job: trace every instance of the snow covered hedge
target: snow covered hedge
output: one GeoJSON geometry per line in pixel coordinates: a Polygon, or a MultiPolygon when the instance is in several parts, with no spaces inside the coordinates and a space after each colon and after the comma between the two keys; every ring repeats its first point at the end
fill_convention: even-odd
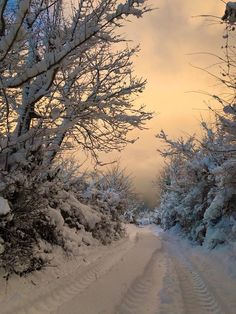
{"type": "Polygon", "coordinates": [[[227,28],[228,33],[225,57],[219,57],[220,63],[224,62],[225,67],[220,66],[221,74],[219,80],[224,89],[224,94],[220,97],[212,94],[213,99],[218,105],[218,109],[215,113],[215,122],[210,126],[203,122],[202,126],[205,136],[200,140],[194,137],[186,139],[170,140],[163,130],[158,136],[168,147],[160,153],[168,160],[168,165],[160,181],[161,196],[160,205],[156,210],[156,214],[157,222],[161,224],[165,229],[169,229],[175,226],[181,229],[190,239],[208,247],[213,248],[219,244],[227,243],[236,240],[236,142],[235,138],[236,134],[236,92],[235,82],[236,78],[235,67],[236,63],[235,54],[235,47],[233,43],[235,39],[234,29],[227,28]]]}
{"type": "Polygon", "coordinates": [[[10,178],[8,173],[1,173],[1,182],[0,213],[0,264],[10,273],[14,272],[21,275],[40,268],[50,263],[51,254],[55,246],[61,247],[67,255],[79,255],[81,247],[102,244],[108,244],[124,235],[124,229],[122,223],[123,212],[128,209],[128,185],[118,186],[114,182],[126,183],[124,175],[118,180],[114,175],[111,179],[111,174],[101,176],[99,182],[86,179],[92,175],[73,176],[60,167],[43,174],[40,167],[30,172],[21,170],[15,171],[10,178]],[[63,180],[69,176],[71,180],[63,180]],[[93,193],[90,192],[93,185],[93,193]]]}
{"type": "Polygon", "coordinates": [[[204,129],[208,132],[200,145],[192,137],[188,140],[170,141],[162,132],[161,137],[167,141],[170,148],[167,153],[169,160],[169,164],[162,179],[161,185],[162,189],[160,206],[156,211],[156,215],[159,222],[165,229],[169,229],[177,225],[187,234],[190,239],[198,242],[212,248],[218,244],[236,240],[236,187],[233,179],[236,175],[236,161],[231,157],[227,160],[227,154],[224,150],[226,144],[224,135],[206,128],[204,123],[204,129]]]}

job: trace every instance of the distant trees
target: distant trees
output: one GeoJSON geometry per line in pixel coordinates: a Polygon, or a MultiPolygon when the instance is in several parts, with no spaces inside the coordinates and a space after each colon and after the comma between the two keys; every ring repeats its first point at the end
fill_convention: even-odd
{"type": "Polygon", "coordinates": [[[84,189],[83,193],[83,197],[91,204],[95,204],[99,210],[106,213],[110,213],[116,217],[120,217],[124,215],[127,211],[132,211],[136,197],[132,187],[132,182],[130,176],[119,165],[115,165],[103,172],[90,173],[87,179],[87,185],[84,189]]]}
{"type": "Polygon", "coordinates": [[[178,226],[182,230],[193,240],[212,248],[219,244],[236,240],[236,129],[236,59],[234,42],[235,38],[234,30],[234,26],[231,19],[227,25],[224,36],[225,42],[223,49],[224,53],[223,56],[216,56],[220,70],[220,75],[211,74],[220,84],[221,91],[219,95],[215,94],[210,95],[215,103],[217,109],[211,109],[215,117],[215,122],[209,125],[203,121],[201,125],[205,135],[200,140],[193,136],[186,139],[170,140],[163,130],[157,137],[166,143],[167,148],[161,152],[164,158],[168,159],[168,165],[161,182],[161,203],[157,211],[158,220],[164,228],[168,229],[174,226],[178,226]]]}
{"type": "Polygon", "coordinates": [[[75,5],[67,5],[61,0],[42,1],[26,0],[19,0],[14,7],[11,0],[3,0],[0,5],[0,164],[2,169],[7,170],[23,167],[28,167],[34,163],[49,166],[60,150],[71,148],[75,145],[90,152],[96,159],[98,151],[109,151],[113,149],[120,149],[132,140],[127,139],[127,133],[134,128],[142,128],[145,122],[151,118],[151,114],[144,111],[144,107],[137,108],[133,105],[133,101],[143,90],[145,86],[145,80],[136,77],[133,72],[132,59],[139,48],[130,48],[124,44],[124,39],[117,33],[117,29],[122,26],[127,17],[133,15],[139,17],[149,9],[145,4],[145,0],[128,0],[121,4],[116,0],[97,1],[81,0],[75,5]]]}

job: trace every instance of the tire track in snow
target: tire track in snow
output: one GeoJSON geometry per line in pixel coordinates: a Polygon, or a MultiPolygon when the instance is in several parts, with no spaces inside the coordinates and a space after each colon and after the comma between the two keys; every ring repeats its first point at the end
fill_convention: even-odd
{"type": "Polygon", "coordinates": [[[164,314],[169,313],[204,314],[226,314],[231,313],[227,307],[214,292],[214,291],[206,281],[201,273],[197,269],[187,256],[185,252],[175,243],[171,243],[168,241],[163,240],[165,244],[169,258],[168,272],[165,279],[166,284],[162,295],[168,296],[170,292],[174,295],[173,290],[177,291],[179,289],[182,296],[182,304],[183,306],[177,309],[175,305],[174,298],[165,304],[162,305],[160,313],[164,314]],[[177,281],[172,279],[176,276],[177,281]],[[172,292],[170,287],[172,284],[172,292]],[[168,285],[168,280],[170,281],[168,285]]]}
{"type": "Polygon", "coordinates": [[[172,260],[171,260],[170,256],[167,255],[165,261],[165,268],[166,270],[164,275],[163,286],[162,290],[160,292],[160,302],[161,302],[158,314],[184,314],[185,312],[184,306],[183,297],[178,276],[174,265],[172,260]]]}
{"type": "Polygon", "coordinates": [[[158,297],[156,287],[157,289],[158,274],[161,270],[161,268],[164,273],[165,264],[162,250],[158,249],[159,250],[154,251],[141,276],[137,277],[135,281],[133,282],[123,298],[115,313],[118,314],[141,314],[156,313],[157,309],[157,302],[158,297]]]}
{"type": "Polygon", "coordinates": [[[204,281],[201,276],[194,268],[192,264],[187,261],[180,261],[174,261],[182,292],[184,303],[185,313],[200,314],[214,313],[215,314],[226,314],[226,312],[222,306],[207,285],[204,281]]]}
{"type": "Polygon", "coordinates": [[[42,293],[37,297],[30,301],[30,304],[21,305],[17,304],[15,307],[11,307],[11,310],[7,310],[1,313],[8,314],[48,314],[54,312],[63,303],[68,301],[75,296],[78,295],[88,288],[93,282],[97,280],[112,268],[115,264],[119,262],[128,251],[132,248],[135,243],[136,239],[133,241],[122,241],[122,243],[118,245],[110,252],[101,257],[90,265],[88,267],[86,271],[81,273],[78,268],[78,271],[61,278],[61,282],[53,283],[46,288],[43,294],[42,293]]]}
{"type": "Polygon", "coordinates": [[[227,313],[236,314],[236,286],[235,281],[230,277],[222,264],[222,261],[216,261],[218,265],[215,267],[211,267],[208,260],[202,256],[196,255],[191,257],[191,261],[198,273],[200,273],[202,277],[208,286],[210,286],[212,291],[219,301],[220,303],[224,304],[225,310],[227,313]]]}

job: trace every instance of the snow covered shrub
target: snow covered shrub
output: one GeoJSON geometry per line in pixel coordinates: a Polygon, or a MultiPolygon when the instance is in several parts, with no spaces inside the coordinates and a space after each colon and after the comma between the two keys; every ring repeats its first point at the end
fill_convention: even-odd
{"type": "Polygon", "coordinates": [[[6,172],[0,172],[1,188],[0,192],[9,205],[11,211],[5,215],[0,216],[0,236],[2,243],[3,249],[0,255],[0,263],[9,273],[14,272],[18,274],[23,274],[33,270],[38,269],[44,265],[45,261],[41,257],[37,257],[37,254],[40,250],[39,243],[40,239],[52,244],[63,245],[63,238],[57,233],[57,224],[52,223],[50,219],[50,212],[48,209],[50,205],[50,200],[48,196],[51,184],[54,179],[55,173],[51,172],[46,174],[36,169],[29,174],[27,170],[19,169],[14,171],[10,175],[6,172]]]}
{"type": "Polygon", "coordinates": [[[123,226],[121,221],[117,220],[110,219],[105,215],[104,215],[99,223],[97,224],[92,233],[93,237],[97,239],[104,245],[110,244],[111,242],[119,239],[123,236],[125,235],[125,230],[123,226]]]}
{"type": "Polygon", "coordinates": [[[210,171],[213,161],[209,159],[204,151],[198,151],[197,145],[193,137],[192,137],[185,141],[181,139],[178,141],[170,141],[164,133],[163,131],[159,136],[168,143],[171,148],[163,153],[164,156],[170,158],[170,165],[166,170],[162,182],[161,195],[160,214],[159,218],[164,227],[165,228],[169,228],[179,223],[180,225],[186,233],[190,233],[193,227],[196,226],[203,217],[204,210],[207,206],[207,196],[210,188],[214,185],[214,181],[210,175],[210,171]]]}
{"type": "Polygon", "coordinates": [[[119,165],[113,167],[109,169],[105,172],[92,173],[90,178],[88,180],[87,187],[85,188],[83,197],[91,204],[97,207],[99,211],[104,213],[108,213],[115,219],[124,216],[128,211],[132,211],[135,206],[135,195],[132,189],[132,184],[130,176],[126,174],[124,170],[119,167],[119,165]]]}
{"type": "MultiPolygon", "coordinates": [[[[77,230],[83,229],[87,232],[91,232],[92,236],[104,244],[107,244],[114,240],[118,239],[124,235],[124,230],[121,222],[124,212],[128,207],[132,193],[131,190],[131,183],[128,176],[125,175],[124,171],[119,169],[119,167],[115,167],[105,173],[97,172],[80,174],[78,173],[66,183],[68,189],[58,193],[56,198],[61,200],[57,205],[64,219],[66,225],[77,230]]],[[[65,178],[74,168],[74,166],[63,170],[58,173],[59,178],[65,178]]]]}
{"type": "Polygon", "coordinates": [[[165,230],[177,225],[184,231],[189,238],[201,244],[205,244],[209,247],[213,247],[219,243],[223,243],[227,240],[233,240],[235,235],[230,232],[236,212],[235,199],[236,192],[234,180],[232,180],[235,175],[236,167],[235,160],[232,164],[232,153],[225,150],[229,143],[221,126],[219,128],[211,129],[207,127],[206,123],[201,123],[206,134],[200,143],[192,137],[185,141],[181,139],[176,141],[169,140],[163,131],[159,137],[166,142],[170,149],[162,152],[163,156],[169,160],[169,164],[164,174],[161,184],[161,201],[157,211],[157,216],[158,220],[165,230]],[[227,234],[226,221],[228,221],[228,237],[224,237],[227,234]],[[220,229],[222,232],[222,238],[220,238],[220,229]]]}
{"type": "Polygon", "coordinates": [[[109,242],[113,239],[116,239],[122,236],[124,232],[121,221],[127,221],[129,215],[129,221],[135,214],[135,212],[139,206],[135,195],[132,189],[132,184],[130,176],[126,174],[124,170],[119,167],[119,165],[111,168],[104,172],[88,173],[83,177],[79,177],[78,181],[75,181],[72,187],[73,191],[82,202],[87,204],[101,214],[102,218],[101,222],[97,224],[95,229],[93,230],[93,234],[96,238],[101,239],[103,243],[109,242]]]}
{"type": "Polygon", "coordinates": [[[224,63],[226,67],[220,66],[221,74],[220,81],[226,97],[213,95],[212,98],[221,108],[215,112],[215,122],[213,126],[209,127],[206,122],[201,124],[205,134],[203,138],[199,141],[195,137],[191,137],[186,140],[181,139],[174,141],[169,139],[163,131],[162,131],[158,137],[167,144],[167,149],[161,152],[164,158],[168,159],[169,163],[162,181],[161,182],[161,199],[160,206],[156,209],[158,219],[162,226],[167,229],[177,225],[187,234],[189,238],[210,248],[214,248],[216,245],[236,240],[235,226],[236,220],[236,143],[235,139],[236,131],[236,107],[235,84],[236,76],[235,67],[236,63],[235,54],[235,45],[230,41],[231,36],[235,39],[233,33],[232,22],[226,29],[227,34],[226,38],[225,53],[225,58],[219,57],[221,64],[224,63]]]}
{"type": "Polygon", "coordinates": [[[99,242],[105,245],[124,236],[124,228],[122,222],[124,212],[129,210],[131,202],[132,193],[129,179],[124,172],[115,168],[105,174],[87,174],[79,175],[77,166],[69,161],[69,166],[66,162],[49,170],[45,168],[43,172],[41,166],[31,168],[31,173],[26,169],[16,169],[10,177],[7,171],[0,172],[1,177],[0,218],[0,263],[9,273],[13,272],[22,275],[34,270],[39,269],[50,262],[50,255],[55,245],[60,246],[67,255],[79,254],[80,247],[91,245],[99,242]]]}

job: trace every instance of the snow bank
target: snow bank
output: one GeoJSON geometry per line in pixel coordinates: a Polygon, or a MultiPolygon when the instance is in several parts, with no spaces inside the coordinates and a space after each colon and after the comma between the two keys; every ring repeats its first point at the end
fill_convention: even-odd
{"type": "Polygon", "coordinates": [[[59,210],[53,209],[55,208],[48,207],[46,211],[46,215],[50,217],[51,224],[55,226],[55,227],[58,231],[62,231],[64,224],[64,220],[59,210]]]}
{"type": "Polygon", "coordinates": [[[0,216],[3,216],[8,214],[11,210],[10,205],[9,207],[8,201],[4,198],[0,196],[0,216]]]}
{"type": "Polygon", "coordinates": [[[101,220],[101,214],[100,214],[89,206],[84,204],[83,204],[79,201],[72,195],[71,194],[67,201],[67,203],[71,208],[72,212],[76,215],[75,216],[79,218],[81,224],[87,226],[88,226],[89,229],[92,230],[95,228],[96,224],[100,222],[101,220]]]}
{"type": "MultiPolygon", "coordinates": [[[[0,178],[5,182],[3,193],[7,198],[0,197],[0,266],[4,267],[9,273],[16,273],[20,275],[42,268],[46,264],[51,263],[51,253],[55,247],[61,247],[67,255],[74,256],[80,255],[83,251],[83,247],[91,246],[104,245],[120,238],[124,234],[119,218],[114,220],[110,210],[105,211],[103,207],[98,205],[100,201],[102,205],[104,200],[93,200],[94,204],[89,204],[89,200],[84,196],[84,192],[80,185],[77,186],[73,181],[64,181],[58,177],[51,180],[51,176],[40,172],[36,175],[32,176],[31,174],[18,169],[12,175],[0,178]],[[11,199],[12,209],[10,207],[7,199],[11,199]],[[11,211],[14,215],[8,215],[11,211]]],[[[112,198],[105,204],[111,208],[116,208],[117,200],[112,198]],[[111,201],[114,200],[115,204],[111,201]]],[[[85,181],[82,185],[86,186],[85,181]]]]}

